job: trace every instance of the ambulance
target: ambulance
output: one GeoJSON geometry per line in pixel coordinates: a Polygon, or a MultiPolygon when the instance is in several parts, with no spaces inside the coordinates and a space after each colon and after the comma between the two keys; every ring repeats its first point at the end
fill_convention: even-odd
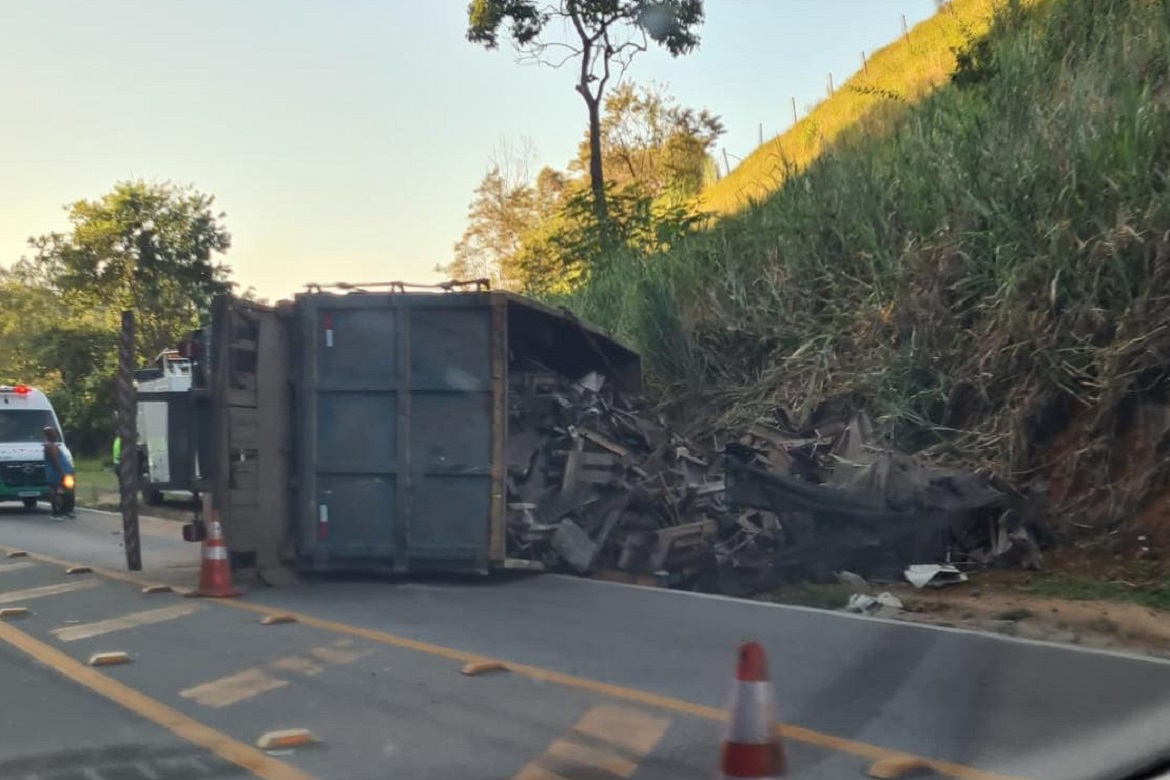
{"type": "MultiPolygon", "coordinates": [[[[61,432],[60,423],[49,400],[43,392],[27,385],[0,385],[0,502],[21,502],[28,509],[35,509],[39,500],[48,500],[49,492],[45,474],[43,445],[44,439],[43,428],[50,426],[61,432]]],[[[72,474],[65,477],[66,504],[70,504],[76,490],[72,474]]],[[[72,455],[61,441],[62,454],[72,462],[72,455]]]]}

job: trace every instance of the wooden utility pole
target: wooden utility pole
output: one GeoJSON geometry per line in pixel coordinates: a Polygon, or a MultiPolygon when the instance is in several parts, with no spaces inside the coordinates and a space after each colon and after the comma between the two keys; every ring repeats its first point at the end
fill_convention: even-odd
{"type": "Polygon", "coordinates": [[[794,126],[798,121],[797,108],[794,96],[790,98],[794,126]]]}
{"type": "Polygon", "coordinates": [[[135,357],[135,324],[133,311],[122,311],[118,354],[119,364],[116,387],[119,413],[118,435],[121,443],[118,470],[123,528],[123,539],[128,569],[136,572],[142,569],[138,512],[138,456],[136,422],[136,395],[134,385],[135,357]]]}

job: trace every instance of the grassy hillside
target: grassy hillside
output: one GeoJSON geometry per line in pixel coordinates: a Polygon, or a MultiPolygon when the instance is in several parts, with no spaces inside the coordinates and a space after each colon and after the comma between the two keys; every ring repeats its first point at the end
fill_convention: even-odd
{"type": "MultiPolygon", "coordinates": [[[[716,214],[729,214],[775,191],[790,173],[803,169],[844,131],[865,128],[882,133],[901,107],[917,101],[948,80],[956,65],[955,52],[988,31],[993,5],[989,0],[954,0],[934,16],[918,24],[905,36],[868,56],[867,68],[856,73],[790,129],[758,147],[725,177],[705,190],[701,208],[716,214]]],[[[772,107],[772,111],[786,113],[787,107],[772,107]]]]}
{"type": "Polygon", "coordinates": [[[782,406],[800,413],[824,398],[845,395],[876,414],[881,429],[902,447],[991,469],[1022,485],[1045,473],[1057,512],[1071,527],[1101,529],[1126,519],[1166,483],[1170,437],[1146,410],[1170,395],[1170,0],[1047,0],[1038,4],[1003,3],[986,38],[989,48],[964,69],[962,79],[891,115],[883,132],[841,132],[816,160],[788,176],[773,194],[655,258],[608,263],[570,304],[637,343],[666,396],[702,404],[717,419],[735,423],[782,406]]]}

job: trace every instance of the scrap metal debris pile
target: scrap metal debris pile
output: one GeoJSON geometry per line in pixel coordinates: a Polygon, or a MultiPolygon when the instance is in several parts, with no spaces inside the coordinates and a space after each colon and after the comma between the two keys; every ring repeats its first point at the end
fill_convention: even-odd
{"type": "Polygon", "coordinates": [[[661,584],[743,595],[797,580],[829,581],[842,569],[873,578],[899,579],[907,565],[944,561],[973,565],[1037,565],[1038,555],[1027,521],[1014,502],[973,473],[925,468],[908,457],[870,446],[867,420],[860,414],[821,415],[812,426],[794,427],[782,415],[735,435],[713,434],[700,441],[686,441],[634,399],[615,393],[602,375],[593,372],[575,382],[535,365],[511,371],[508,446],[508,556],[545,567],[589,574],[605,569],[654,576],[661,584]]]}

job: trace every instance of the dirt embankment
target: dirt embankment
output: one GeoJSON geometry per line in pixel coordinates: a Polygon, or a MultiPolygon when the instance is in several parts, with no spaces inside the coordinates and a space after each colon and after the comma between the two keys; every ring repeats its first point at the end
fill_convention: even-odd
{"type": "Polygon", "coordinates": [[[964,628],[1032,639],[1065,643],[1103,649],[1125,650],[1170,658],[1170,612],[1133,604],[1098,600],[1084,601],[1031,595],[977,584],[947,593],[914,594],[902,593],[911,609],[898,617],[909,621],[964,628]]]}
{"type": "Polygon", "coordinates": [[[1078,560],[1058,561],[1060,574],[995,571],[977,572],[965,583],[939,589],[917,589],[907,584],[871,586],[865,589],[840,585],[801,586],[770,594],[770,600],[826,608],[840,608],[853,593],[891,593],[903,602],[904,610],[881,610],[879,617],[1094,648],[1132,652],[1170,659],[1170,588],[1159,565],[1144,560],[1127,564],[1115,560],[1112,566],[1077,555],[1078,560]]]}

